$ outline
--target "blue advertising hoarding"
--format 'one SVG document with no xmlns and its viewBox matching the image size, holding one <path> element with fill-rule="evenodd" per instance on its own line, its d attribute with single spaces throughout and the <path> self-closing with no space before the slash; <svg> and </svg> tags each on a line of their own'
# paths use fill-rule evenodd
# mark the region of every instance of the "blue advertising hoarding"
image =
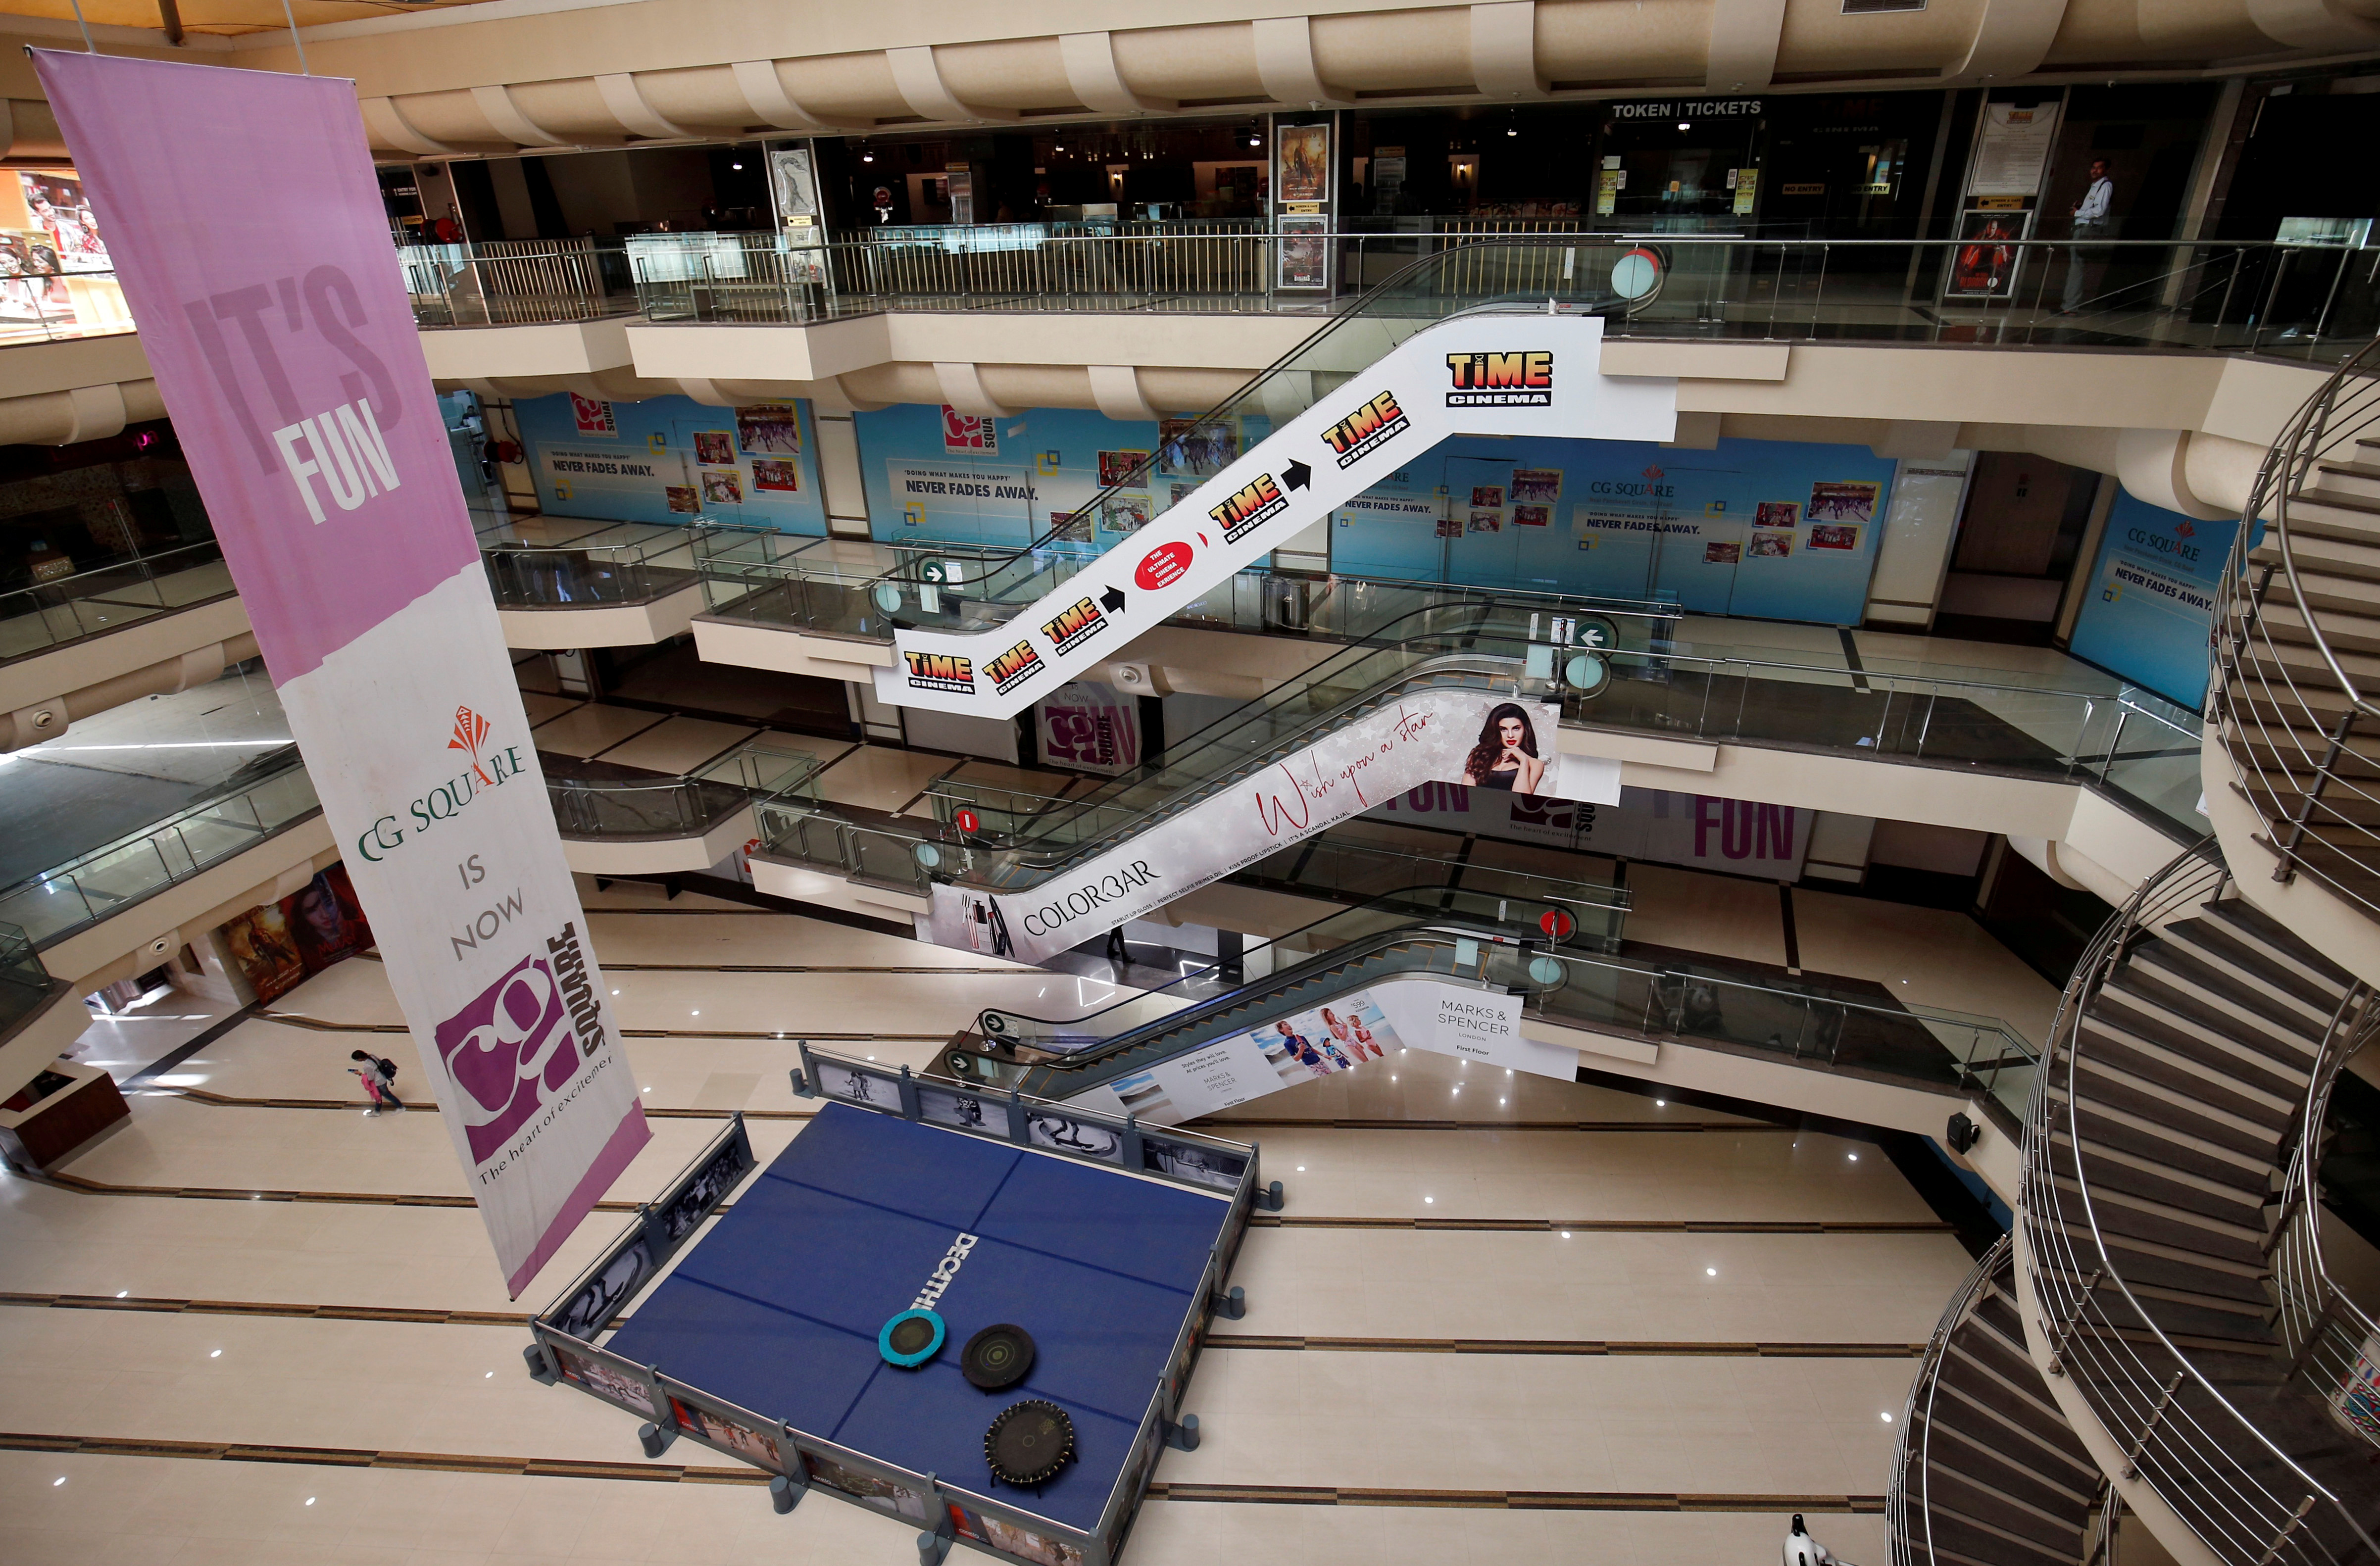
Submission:
<svg viewBox="0 0 2380 1566">
<path fill-rule="evenodd" d="M 565 394 L 516 402 L 514 409 L 540 505 L 550 515 L 671 524 L 706 518 L 808 536 L 828 531 L 816 460 L 815 431 L 808 403 L 788 400 L 718 408 L 678 395 L 614 403 Z"/>
<path fill-rule="evenodd" d="M 2206 690 L 2214 604 L 2238 525 L 2236 519 L 2196 520 L 2118 492 L 2070 643 L 2071 652 L 2192 709 L 2203 708 Z"/>
<path fill-rule="evenodd" d="M 1896 465 L 1859 446 L 1728 439 L 1712 451 L 1683 450 L 1653 443 L 1569 439 L 1457 437 L 1442 443 L 1333 515 L 1331 565 L 1343 574 L 1570 594 L 1630 598 L 1673 597 L 1693 613 L 1855 625 L 1862 620 Z"/>
<path fill-rule="evenodd" d="M 872 532 L 880 541 L 924 540 L 1022 547 L 1118 484 L 1123 486 L 1101 502 L 1090 541 L 1101 552 L 1160 515 L 1269 432 L 1269 421 L 1260 417 L 1228 416 L 1206 419 L 1117 420 L 1088 410 L 1030 409 L 1004 418 L 971 415 L 931 405 L 900 405 L 855 416 Z"/>
</svg>

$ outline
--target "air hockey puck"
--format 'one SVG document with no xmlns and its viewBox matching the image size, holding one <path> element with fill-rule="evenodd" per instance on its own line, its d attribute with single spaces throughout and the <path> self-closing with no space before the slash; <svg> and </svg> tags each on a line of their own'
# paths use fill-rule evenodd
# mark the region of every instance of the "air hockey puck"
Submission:
<svg viewBox="0 0 2380 1566">
<path fill-rule="evenodd" d="M 1023 1328 L 1013 1324 L 998 1324 L 982 1329 L 969 1339 L 963 1349 L 960 1364 L 965 1378 L 974 1386 L 987 1391 L 998 1391 L 1020 1382 L 1031 1370 L 1037 1354 L 1034 1341 Z"/>
<path fill-rule="evenodd" d="M 1039 1486 L 1056 1475 L 1075 1455 L 1075 1433 L 1071 1419 L 1063 1409 L 1042 1400 L 1025 1400 L 1009 1406 L 993 1420 L 984 1439 L 986 1460 L 995 1478 L 1014 1486 L 1026 1487 Z"/>
<path fill-rule="evenodd" d="M 879 1331 L 880 1355 L 888 1363 L 902 1368 L 913 1368 L 932 1358 L 946 1340 L 946 1327 L 941 1316 L 929 1309 L 917 1308 L 902 1312 L 890 1318 Z"/>
</svg>

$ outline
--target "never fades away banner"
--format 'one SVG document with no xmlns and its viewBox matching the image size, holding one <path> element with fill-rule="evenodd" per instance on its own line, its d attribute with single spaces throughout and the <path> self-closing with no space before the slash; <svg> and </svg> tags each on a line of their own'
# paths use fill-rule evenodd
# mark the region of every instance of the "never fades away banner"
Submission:
<svg viewBox="0 0 2380 1566">
<path fill-rule="evenodd" d="M 395 257 L 351 81 L 36 49 L 35 64 L 106 236 L 148 357 L 380 951 L 513 1295 L 516 1296 L 650 1137 L 567 868 Z"/>
</svg>

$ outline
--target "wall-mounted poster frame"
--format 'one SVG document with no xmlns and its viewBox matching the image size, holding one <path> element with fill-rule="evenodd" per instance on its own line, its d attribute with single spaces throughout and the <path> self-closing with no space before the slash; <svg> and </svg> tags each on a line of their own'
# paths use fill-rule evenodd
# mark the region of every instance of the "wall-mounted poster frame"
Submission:
<svg viewBox="0 0 2380 1566">
<path fill-rule="evenodd" d="M 1961 188 L 1958 243 L 1942 273 L 1938 297 L 1944 303 L 1985 303 L 2013 298 L 2031 250 L 2041 190 L 2050 171 L 2067 98 L 2063 88 L 2042 91 L 2008 90 L 1989 94 L 1976 115 Z"/>
<path fill-rule="evenodd" d="M 804 140 L 769 142 L 766 149 L 771 199 L 776 227 L 788 251 L 788 269 L 795 282 L 815 285 L 831 293 L 832 285 L 826 254 L 827 217 L 817 176 L 818 156 L 814 141 Z"/>
<path fill-rule="evenodd" d="M 1333 114 L 1271 116 L 1269 132 L 1271 212 L 1275 237 L 1274 290 L 1330 297 L 1337 292 L 1337 270 L 1329 236 L 1337 204 L 1339 116 Z"/>
<path fill-rule="evenodd" d="M 2012 299 L 2028 254 L 2022 241 L 2031 236 L 2033 213 L 2024 210 L 1977 207 L 1961 212 L 1958 240 L 1943 275 L 1941 298 L 1946 302 L 1986 302 Z"/>
</svg>

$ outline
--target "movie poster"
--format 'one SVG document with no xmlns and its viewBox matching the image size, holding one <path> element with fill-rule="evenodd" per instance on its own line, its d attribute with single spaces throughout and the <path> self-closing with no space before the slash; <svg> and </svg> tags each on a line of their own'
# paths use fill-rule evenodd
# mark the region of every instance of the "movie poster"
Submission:
<svg viewBox="0 0 2380 1566">
<path fill-rule="evenodd" d="M 1278 287 L 1292 289 L 1319 289 L 1328 287 L 1328 219 L 1319 217 L 1283 217 L 1278 220 Z"/>
<path fill-rule="evenodd" d="M 252 909 L 220 927 L 225 948 L 261 1002 L 276 999 L 310 977 L 374 944 L 371 933 L 343 865 L 335 865 L 317 874 L 306 888 L 274 903 Z"/>
<path fill-rule="evenodd" d="M 1275 182 L 1275 199 L 1281 203 L 1321 202 L 1328 200 L 1330 164 L 1330 126 L 1326 123 L 1277 127 L 1279 173 Z"/>
<path fill-rule="evenodd" d="M 2019 211 L 1971 211 L 1961 214 L 1959 238 L 1942 292 L 1947 299 L 2002 299 L 2013 297 L 2022 252 L 2019 242 L 2024 238 L 2031 214 Z"/>
</svg>

